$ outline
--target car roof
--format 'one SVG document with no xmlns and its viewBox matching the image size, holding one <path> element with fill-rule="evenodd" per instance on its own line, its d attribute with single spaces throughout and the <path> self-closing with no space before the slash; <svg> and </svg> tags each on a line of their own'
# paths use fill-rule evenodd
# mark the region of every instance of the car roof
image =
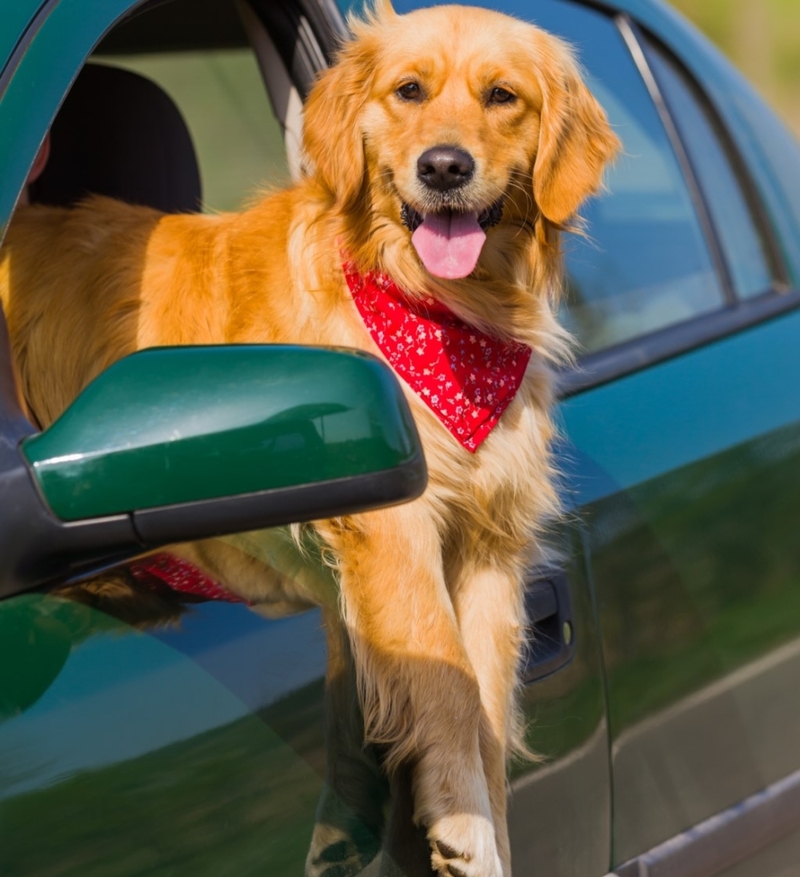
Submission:
<svg viewBox="0 0 800 877">
<path fill-rule="evenodd" d="M 96 51 L 103 54 L 122 54 L 234 48 L 247 46 L 247 42 L 236 5 L 228 0 L 191 0 L 191 16 L 186 15 L 187 3 L 165 3 L 161 0 L 151 0 L 132 10 L 125 21 L 117 25 L 98 47 Z"/>
</svg>

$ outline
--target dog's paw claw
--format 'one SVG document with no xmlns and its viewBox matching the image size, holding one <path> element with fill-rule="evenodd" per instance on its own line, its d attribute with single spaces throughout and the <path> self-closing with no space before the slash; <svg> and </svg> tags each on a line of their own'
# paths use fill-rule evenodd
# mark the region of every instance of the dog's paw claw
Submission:
<svg viewBox="0 0 800 877">
<path fill-rule="evenodd" d="M 497 852 L 493 826 L 486 819 L 461 815 L 440 822 L 428 835 L 431 848 L 431 862 L 436 873 L 442 877 L 503 877 L 503 869 Z M 442 834 L 446 836 L 447 840 L 441 839 Z"/>
<path fill-rule="evenodd" d="M 435 841 L 435 845 L 438 852 L 445 859 L 456 859 L 461 858 L 468 862 L 471 857 L 467 854 L 460 853 L 442 841 Z"/>
</svg>

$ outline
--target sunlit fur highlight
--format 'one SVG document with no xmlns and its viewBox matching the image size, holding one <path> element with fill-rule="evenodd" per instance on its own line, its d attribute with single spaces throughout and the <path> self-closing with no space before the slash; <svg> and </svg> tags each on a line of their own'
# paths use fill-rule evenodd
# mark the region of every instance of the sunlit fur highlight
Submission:
<svg viewBox="0 0 800 877">
<path fill-rule="evenodd" d="M 153 345 L 264 342 L 347 345 L 378 352 L 354 308 L 340 270 L 343 254 L 365 269 L 379 269 L 413 294 L 433 294 L 471 324 L 533 348 L 531 364 L 515 400 L 476 454 L 465 452 L 414 393 L 408 392 L 430 470 L 429 488 L 415 503 L 312 525 L 340 582 L 338 594 L 312 573 L 302 574 L 304 558 L 268 533 L 175 548 L 250 600 L 293 608 L 320 603 L 330 632 L 331 739 L 349 739 L 354 754 L 365 742 L 380 745 L 385 770 L 411 765 L 416 820 L 427 828 L 434 868 L 449 875 L 448 864 L 469 877 L 510 875 L 504 764 L 510 748 L 522 746 L 514 695 L 523 634 L 522 585 L 525 568 L 543 557 L 545 527 L 560 512 L 551 457 L 552 366 L 568 357 L 569 340 L 554 318 L 560 289 L 560 229 L 574 223 L 581 203 L 601 188 L 603 168 L 619 147 L 603 113 L 584 85 L 572 52 L 565 44 L 530 25 L 478 8 L 438 7 L 400 16 L 382 1 L 363 20 L 351 19 L 354 35 L 312 91 L 305 110 L 305 175 L 295 186 L 262 199 L 240 214 L 172 216 L 94 196 L 71 210 L 39 207 L 21 209 L 9 230 L 0 261 L 0 288 L 25 398 L 42 425 L 50 424 L 92 377 L 129 352 Z M 477 157 L 476 181 L 465 196 L 486 207 L 501 194 L 506 204 L 501 223 L 491 229 L 475 272 L 463 280 L 445 281 L 426 273 L 400 220 L 401 197 L 418 197 L 412 162 L 444 136 Z M 337 716 L 352 712 L 341 680 L 353 662 L 366 736 L 354 741 L 337 724 Z M 424 79 L 430 98 L 412 108 L 398 104 L 392 82 L 408 68 Z M 519 98 L 509 107 L 488 107 L 481 95 L 496 78 L 516 89 Z M 312 845 L 308 871 L 317 875 L 320 849 L 336 834 L 333 814 Z"/>
</svg>

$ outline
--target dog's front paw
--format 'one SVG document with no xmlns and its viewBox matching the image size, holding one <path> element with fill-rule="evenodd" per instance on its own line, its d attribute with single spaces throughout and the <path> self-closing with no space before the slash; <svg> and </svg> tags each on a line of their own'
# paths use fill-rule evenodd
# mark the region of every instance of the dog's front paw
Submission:
<svg viewBox="0 0 800 877">
<path fill-rule="evenodd" d="M 440 819 L 429 829 L 428 836 L 432 852 L 431 860 L 434 870 L 443 877 L 504 877 L 504 870 L 497 851 L 494 828 L 491 822 L 483 816 L 458 814 Z"/>
</svg>

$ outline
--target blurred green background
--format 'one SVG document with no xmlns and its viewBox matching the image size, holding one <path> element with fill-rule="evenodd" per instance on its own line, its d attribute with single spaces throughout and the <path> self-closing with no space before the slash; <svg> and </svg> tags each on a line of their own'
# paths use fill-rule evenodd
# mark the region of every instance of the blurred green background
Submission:
<svg viewBox="0 0 800 877">
<path fill-rule="evenodd" d="M 800 135 L 800 0 L 672 0 L 672 4 L 709 36 L 751 81 L 761 93 L 789 124 L 796 134 Z"/>
</svg>

